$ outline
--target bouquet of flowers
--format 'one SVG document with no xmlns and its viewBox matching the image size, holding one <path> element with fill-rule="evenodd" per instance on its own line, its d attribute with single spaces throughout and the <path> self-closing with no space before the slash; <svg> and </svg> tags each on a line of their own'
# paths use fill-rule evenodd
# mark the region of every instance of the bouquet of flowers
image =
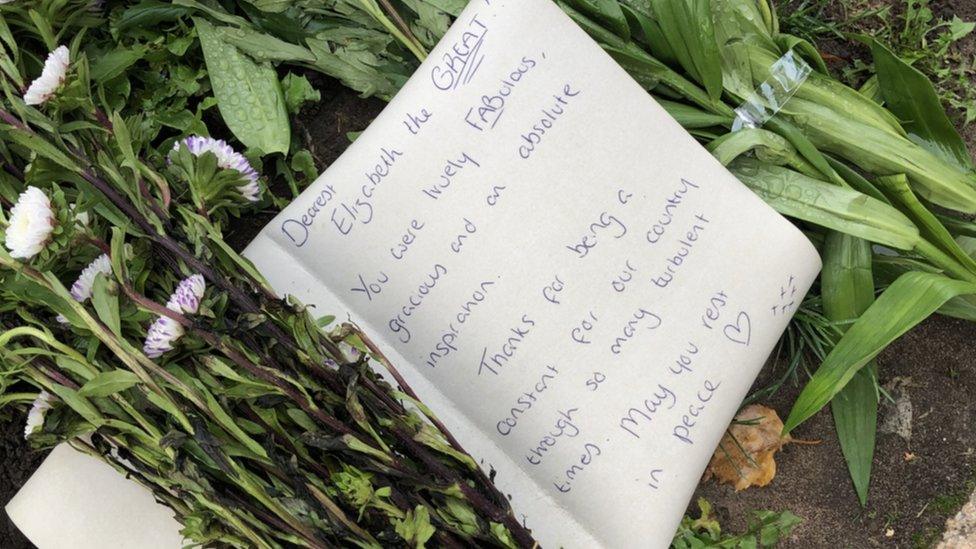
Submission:
<svg viewBox="0 0 976 549">
<path fill-rule="evenodd" d="M 100 457 L 145 486 L 176 513 L 187 539 L 205 546 L 263 547 L 407 544 L 533 546 L 531 535 L 514 517 L 507 500 L 367 338 L 353 326 L 315 318 L 298 302 L 278 298 L 256 270 L 224 241 L 222 227 L 266 199 L 265 179 L 250 160 L 220 139 L 161 130 L 142 115 L 115 109 L 102 64 L 91 61 L 80 37 L 98 23 L 100 14 L 61 2 L 49 2 L 46 13 L 21 7 L 4 13 L 0 26 L 3 99 L 0 108 L 0 197 L 3 246 L 0 255 L 0 405 L 31 405 L 25 436 L 38 447 L 69 441 L 78 449 Z M 374 372 L 369 362 L 383 365 L 396 387 Z"/>
</svg>

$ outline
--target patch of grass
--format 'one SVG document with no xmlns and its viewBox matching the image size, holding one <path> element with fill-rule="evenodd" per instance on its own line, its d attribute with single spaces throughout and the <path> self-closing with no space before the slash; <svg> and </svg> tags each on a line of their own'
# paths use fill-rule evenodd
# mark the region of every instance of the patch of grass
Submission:
<svg viewBox="0 0 976 549">
<path fill-rule="evenodd" d="M 934 546 L 942 536 L 940 528 L 930 527 L 913 534 L 911 542 L 912 546 L 917 549 L 927 549 Z"/>
<path fill-rule="evenodd" d="M 711 504 L 703 498 L 698 498 L 699 518 L 688 515 L 684 517 L 672 542 L 671 549 L 701 549 L 705 548 L 738 549 L 752 549 L 773 547 L 788 536 L 801 519 L 788 511 L 778 513 L 769 511 L 755 511 L 746 532 L 739 534 L 731 534 L 723 531 L 719 522 L 712 514 Z"/>
<path fill-rule="evenodd" d="M 960 47 L 962 41 L 972 33 L 976 24 L 961 19 L 955 15 L 950 18 L 936 17 L 929 0 L 801 0 L 776 0 L 782 28 L 787 32 L 803 37 L 819 45 L 826 40 L 837 39 L 851 42 L 850 34 L 864 34 L 872 36 L 889 46 L 897 55 L 917 68 L 932 80 L 944 104 L 958 114 L 960 125 L 967 125 L 976 120 L 976 87 L 972 84 L 976 75 L 976 54 L 973 47 Z M 858 86 L 874 71 L 870 59 L 856 59 L 841 71 L 840 78 L 851 85 Z"/>
<path fill-rule="evenodd" d="M 947 493 L 936 496 L 929 500 L 923 508 L 922 513 L 933 514 L 943 521 L 958 512 L 966 503 L 976 488 L 976 471 L 972 471 L 969 478 L 961 485 Z M 942 529 L 937 527 L 928 527 L 913 534 L 911 542 L 913 547 L 921 549 L 934 546 L 942 537 Z"/>
<path fill-rule="evenodd" d="M 928 509 L 940 515 L 949 516 L 959 511 L 969 499 L 970 496 L 976 488 L 976 477 L 972 477 L 960 487 L 949 493 L 937 496 L 930 501 Z"/>
</svg>

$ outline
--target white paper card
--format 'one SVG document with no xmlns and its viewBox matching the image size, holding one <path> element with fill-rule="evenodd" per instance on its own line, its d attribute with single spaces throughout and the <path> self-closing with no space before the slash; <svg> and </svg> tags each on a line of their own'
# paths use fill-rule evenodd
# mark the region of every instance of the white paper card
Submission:
<svg viewBox="0 0 976 549">
<path fill-rule="evenodd" d="M 473 0 L 439 46 L 385 110 L 336 163 L 262 232 L 245 253 L 280 293 L 295 295 L 322 315 L 347 313 L 372 336 L 418 393 L 511 497 L 515 511 L 545 547 L 666 547 L 720 437 L 819 269 L 819 257 L 803 235 L 738 182 L 550 0 Z"/>
<path fill-rule="evenodd" d="M 173 511 L 157 503 L 151 493 L 140 485 L 127 479 L 106 463 L 75 450 L 66 443 L 55 448 L 21 490 L 7 506 L 6 511 L 13 522 L 39 549 L 103 549 L 108 548 L 131 549 L 177 549 L 183 546 L 180 526 L 173 517 Z"/>
<path fill-rule="evenodd" d="M 742 185 L 674 121 L 624 71 L 549 0 L 472 1 L 455 26 L 394 101 L 318 181 L 268 226 L 247 252 L 276 289 L 317 305 L 321 315 L 346 311 L 372 335 L 470 452 L 497 471 L 496 482 L 544 546 L 590 547 L 667 546 L 713 449 L 819 269 L 819 257 L 804 236 Z"/>
</svg>

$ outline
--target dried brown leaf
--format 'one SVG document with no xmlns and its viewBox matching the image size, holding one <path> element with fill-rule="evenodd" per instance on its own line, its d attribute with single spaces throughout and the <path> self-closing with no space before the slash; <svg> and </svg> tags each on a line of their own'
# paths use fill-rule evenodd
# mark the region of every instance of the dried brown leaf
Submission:
<svg viewBox="0 0 976 549">
<path fill-rule="evenodd" d="M 705 474 L 705 480 L 714 477 L 718 482 L 732 485 L 738 491 L 754 486 L 766 486 L 776 475 L 775 453 L 792 440 L 787 436 L 782 436 L 783 423 L 775 410 L 762 405 L 753 404 L 744 408 L 737 414 L 712 457 Z"/>
</svg>

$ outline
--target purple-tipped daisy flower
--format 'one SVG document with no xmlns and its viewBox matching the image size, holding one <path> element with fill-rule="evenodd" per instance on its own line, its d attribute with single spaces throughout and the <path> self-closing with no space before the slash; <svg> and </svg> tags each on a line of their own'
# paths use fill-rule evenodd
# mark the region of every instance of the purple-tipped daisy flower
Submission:
<svg viewBox="0 0 976 549">
<path fill-rule="evenodd" d="M 176 321 L 166 316 L 160 316 L 149 328 L 143 349 L 147 357 L 154 359 L 158 358 L 167 352 L 173 350 L 176 341 L 182 337 L 185 333 L 184 328 Z"/>
<path fill-rule="evenodd" d="M 112 267 L 110 257 L 106 254 L 102 254 L 83 269 L 79 276 L 72 286 L 70 292 L 72 297 L 79 302 L 84 302 L 91 298 L 95 279 L 98 274 L 103 274 L 108 275 L 112 273 Z"/>
<path fill-rule="evenodd" d="M 237 170 L 248 182 L 236 188 L 245 199 L 251 202 L 259 202 L 261 190 L 258 181 L 260 176 L 244 156 L 237 152 L 224 141 L 202 136 L 190 136 L 174 144 L 174 150 L 178 150 L 182 143 L 195 156 L 199 156 L 207 152 L 213 153 L 217 159 L 217 163 L 220 168 Z"/>
<path fill-rule="evenodd" d="M 174 349 L 175 344 L 185 333 L 184 327 L 176 321 L 167 316 L 163 315 L 156 319 L 149 328 L 143 349 L 147 357 L 155 359 Z M 201 275 L 195 274 L 181 281 L 167 303 L 167 308 L 175 312 L 183 314 L 195 314 L 199 310 L 200 302 L 204 295 L 206 287 L 205 280 Z"/>
<path fill-rule="evenodd" d="M 74 300 L 83 303 L 91 298 L 95 279 L 99 273 L 110 275 L 112 272 L 111 260 L 107 254 L 102 254 L 85 267 L 71 287 L 70 294 Z M 64 324 L 68 323 L 67 318 L 60 314 L 55 318 L 59 323 Z"/>
<path fill-rule="evenodd" d="M 203 297 L 205 292 L 206 286 L 204 277 L 199 274 L 195 274 L 180 282 L 170 300 L 177 302 L 180 312 L 186 314 L 194 314 L 198 312 L 200 301 Z"/>
</svg>

